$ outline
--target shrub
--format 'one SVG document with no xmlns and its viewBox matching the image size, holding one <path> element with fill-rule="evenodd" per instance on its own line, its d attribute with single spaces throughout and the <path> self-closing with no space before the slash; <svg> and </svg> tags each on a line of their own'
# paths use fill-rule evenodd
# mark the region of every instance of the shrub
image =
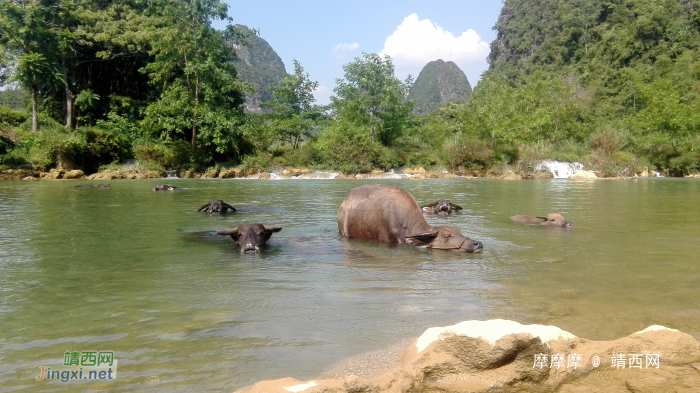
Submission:
<svg viewBox="0 0 700 393">
<path fill-rule="evenodd" d="M 82 127 L 75 131 L 73 135 L 62 143 L 58 150 L 57 155 L 62 165 L 67 168 L 80 168 L 87 173 L 91 173 L 96 172 L 101 165 L 118 162 L 119 160 L 128 156 L 129 152 L 129 144 L 127 139 L 121 135 L 99 129 L 100 128 Z"/>
<path fill-rule="evenodd" d="M 392 150 L 371 139 L 369 131 L 361 128 L 357 128 L 346 123 L 338 122 L 319 137 L 316 147 L 318 151 L 317 163 L 326 168 L 347 173 L 365 173 L 375 169 L 387 170 L 399 165 L 399 157 Z"/>
<path fill-rule="evenodd" d="M 30 114 L 25 112 L 13 110 L 2 106 L 0 106 L 0 123 L 5 123 L 13 127 L 18 126 L 25 122 L 30 118 Z"/>
<path fill-rule="evenodd" d="M 453 170 L 462 167 L 469 169 L 486 169 L 495 163 L 494 152 L 482 141 L 465 137 L 458 137 L 451 140 L 446 144 L 447 164 L 448 169 Z"/>
<path fill-rule="evenodd" d="M 598 132 L 590 136 L 591 147 L 593 150 L 597 150 L 602 153 L 608 155 L 620 150 L 626 145 L 626 138 L 614 130 L 609 129 L 607 130 Z"/>
<path fill-rule="evenodd" d="M 153 169 L 180 169 L 194 165 L 197 166 L 195 162 L 197 157 L 192 157 L 189 145 L 186 141 L 179 140 L 168 143 L 160 143 L 148 142 L 134 147 L 133 150 L 135 158 L 144 165 Z M 201 167 L 205 167 L 208 163 L 206 159 L 202 159 Z"/>
</svg>

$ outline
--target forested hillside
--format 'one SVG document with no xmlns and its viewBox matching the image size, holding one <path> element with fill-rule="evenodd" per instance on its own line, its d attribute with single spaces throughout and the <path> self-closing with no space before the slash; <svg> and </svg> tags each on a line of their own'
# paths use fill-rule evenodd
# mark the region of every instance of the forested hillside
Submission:
<svg viewBox="0 0 700 393">
<path fill-rule="evenodd" d="M 243 80 L 253 85 L 253 93 L 246 93 L 245 98 L 246 111 L 256 113 L 261 111 L 260 104 L 272 100 L 272 87 L 282 81 L 287 74 L 283 62 L 267 41 L 259 36 L 252 34 L 250 29 L 243 25 L 235 25 L 236 30 L 246 33 L 245 38 L 234 39 L 233 43 L 236 50 L 236 59 L 235 63 L 238 73 Z"/>
<path fill-rule="evenodd" d="M 466 100 L 472 92 L 472 88 L 463 71 L 453 61 L 445 61 L 440 59 L 430 62 L 422 69 L 411 88 L 407 99 L 415 102 L 414 107 L 414 113 L 420 115 L 426 114 L 437 108 L 442 104 L 455 101 Z"/>
<path fill-rule="evenodd" d="M 343 66 L 344 77 L 337 80 L 330 106 L 315 105 L 313 91 L 319 86 L 296 59 L 293 73 L 286 74 L 277 56 L 254 31 L 232 23 L 220 31 L 211 27 L 214 20 L 232 22 L 222 1 L 155 0 L 147 2 L 74 0 L 53 2 L 0 0 L 0 83 L 14 90 L 3 93 L 0 111 L 0 168 L 80 168 L 89 173 L 136 158 L 144 168 L 203 171 L 235 166 L 268 170 L 292 165 L 354 173 L 405 166 L 445 169 L 462 174 L 497 175 L 511 169 L 529 177 L 538 159 L 578 161 L 606 176 L 630 176 L 650 168 L 676 177 L 700 171 L 700 0 L 506 0 L 495 27 L 498 37 L 491 43 L 490 67 L 466 100 L 450 102 L 432 110 L 438 92 L 443 100 L 448 89 L 421 89 L 422 80 L 397 80 L 391 58 L 368 52 Z M 245 105 L 255 106 L 257 93 L 265 113 L 244 113 Z"/>
</svg>

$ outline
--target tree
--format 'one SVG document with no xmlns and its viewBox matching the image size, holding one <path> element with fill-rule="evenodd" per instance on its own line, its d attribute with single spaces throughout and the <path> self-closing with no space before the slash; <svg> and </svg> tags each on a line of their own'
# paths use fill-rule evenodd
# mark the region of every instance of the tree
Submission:
<svg viewBox="0 0 700 393">
<path fill-rule="evenodd" d="M 260 105 L 272 111 L 274 118 L 274 126 L 279 130 L 280 134 L 292 144 L 293 149 L 297 149 L 300 138 L 311 136 L 310 132 L 316 125 L 321 113 L 318 107 L 312 104 L 316 101 L 312 93 L 318 86 L 318 82 L 309 80 L 309 73 L 304 74 L 304 69 L 298 61 L 294 58 L 294 73 L 286 76 L 277 86 L 273 87 L 273 99 Z"/>
<path fill-rule="evenodd" d="M 56 49 L 56 36 L 50 25 L 53 9 L 40 1 L 33 1 L 29 0 L 20 2 L 5 0 L 0 0 L 0 50 L 4 53 L 11 53 L 15 55 L 16 64 L 3 64 L 4 67 L 13 66 L 17 68 L 14 76 L 21 86 L 30 91 L 32 100 L 32 131 L 36 132 L 38 128 L 38 102 L 40 93 L 56 88 L 60 75 L 53 54 Z"/>
<path fill-rule="evenodd" d="M 401 134 L 407 122 L 410 118 L 413 105 L 411 101 L 405 101 L 412 80 L 410 75 L 404 83 L 394 76 L 394 67 L 391 59 L 387 54 L 383 58 L 376 54 L 363 53 L 363 58 L 356 58 L 354 62 L 344 65 L 345 79 L 336 80 L 335 96 L 330 98 L 339 118 L 359 126 L 369 126 L 373 142 L 377 140 L 387 146 Z"/>
<path fill-rule="evenodd" d="M 205 145 L 213 145 L 220 154 L 232 147 L 233 131 L 242 122 L 243 114 L 241 109 L 243 84 L 237 77 L 235 68 L 232 64 L 233 51 L 226 43 L 223 33 L 211 28 L 211 20 L 218 19 L 228 21 L 227 6 L 218 0 L 160 0 L 150 2 L 149 12 L 157 25 L 151 42 L 153 61 L 141 70 L 149 75 L 152 86 L 160 89 L 159 98 L 145 109 L 144 124 L 151 129 L 164 132 L 166 139 L 179 139 L 189 134 L 192 152 L 196 151 L 199 140 Z M 233 28 L 229 24 L 227 31 L 234 35 Z"/>
</svg>

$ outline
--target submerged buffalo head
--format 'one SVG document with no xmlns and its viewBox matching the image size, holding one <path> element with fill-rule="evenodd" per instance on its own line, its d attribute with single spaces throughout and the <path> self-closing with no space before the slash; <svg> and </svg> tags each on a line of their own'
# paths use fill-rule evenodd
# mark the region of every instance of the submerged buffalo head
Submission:
<svg viewBox="0 0 700 393">
<path fill-rule="evenodd" d="M 464 236 L 455 228 L 444 226 L 434 228 L 430 231 L 405 237 L 406 243 L 419 247 L 471 253 L 479 253 L 483 251 L 483 246 L 482 242 L 472 240 Z"/>
<path fill-rule="evenodd" d="M 217 230 L 217 234 L 222 235 L 230 235 L 236 242 L 240 248 L 240 253 L 251 252 L 259 252 L 263 246 L 264 247 L 271 236 L 272 233 L 281 231 L 283 227 L 270 226 L 259 224 L 244 224 L 237 227 L 223 230 Z"/>
<path fill-rule="evenodd" d="M 538 216 L 537 218 L 544 220 L 538 225 L 554 226 L 567 228 L 565 227 L 573 227 L 573 224 L 565 219 L 561 214 L 552 213 L 545 216 Z"/>
<path fill-rule="evenodd" d="M 171 191 L 175 190 L 180 189 L 182 188 L 174 186 L 167 184 L 164 184 L 160 185 L 154 186 L 152 190 L 155 191 Z"/>
<path fill-rule="evenodd" d="M 558 227 L 566 228 L 570 228 L 574 226 L 571 222 L 565 220 L 560 214 L 552 213 L 545 216 L 541 216 L 535 217 L 524 215 L 517 215 L 510 218 L 512 221 L 527 225 L 551 226 Z"/>
<path fill-rule="evenodd" d="M 229 212 L 236 212 L 236 209 L 222 200 L 211 200 L 197 210 L 198 212 L 206 209 L 207 214 L 224 214 Z"/>
<path fill-rule="evenodd" d="M 462 207 L 453 203 L 448 200 L 440 199 L 433 203 L 426 205 L 422 206 L 421 209 L 424 213 L 439 213 L 448 214 L 454 212 L 452 211 L 457 211 L 462 210 Z"/>
</svg>

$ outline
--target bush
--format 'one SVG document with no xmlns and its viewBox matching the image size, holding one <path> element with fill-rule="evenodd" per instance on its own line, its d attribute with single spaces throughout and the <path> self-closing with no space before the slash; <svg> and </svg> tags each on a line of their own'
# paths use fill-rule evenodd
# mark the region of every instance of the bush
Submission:
<svg viewBox="0 0 700 393">
<path fill-rule="evenodd" d="M 73 135 L 62 143 L 58 150 L 57 155 L 62 165 L 66 168 L 80 168 L 86 173 L 95 173 L 101 165 L 118 162 L 129 155 L 129 143 L 127 139 L 121 135 L 99 129 L 100 128 L 82 127 L 77 129 Z"/>
<path fill-rule="evenodd" d="M 678 157 L 670 158 L 667 169 L 672 176 L 683 176 L 692 173 L 700 172 L 700 152 L 694 150 L 692 151 L 682 151 Z"/>
<path fill-rule="evenodd" d="M 399 158 L 392 150 L 371 139 L 369 130 L 355 127 L 339 121 L 319 137 L 316 147 L 318 151 L 317 163 L 326 168 L 343 172 L 347 174 L 354 173 L 367 173 L 374 169 L 388 170 L 399 165 Z"/>
<path fill-rule="evenodd" d="M 485 142 L 478 140 L 465 137 L 458 137 L 451 140 L 446 144 L 447 164 L 448 169 L 453 170 L 457 169 L 461 167 L 469 169 L 487 169 L 493 165 L 495 161 L 493 150 L 487 146 Z"/>
<path fill-rule="evenodd" d="M 154 169 L 179 169 L 191 167 L 192 165 L 197 166 L 194 162 L 196 157 L 191 156 L 189 144 L 184 141 L 181 140 L 168 143 L 160 143 L 148 142 L 134 147 L 133 150 L 134 155 L 138 161 L 147 167 Z M 201 167 L 206 167 L 209 161 L 203 158 Z"/>
<path fill-rule="evenodd" d="M 30 114 L 25 112 L 13 110 L 2 106 L 0 106 L 0 123 L 5 123 L 13 127 L 18 126 L 25 122 L 30 118 Z"/>
<path fill-rule="evenodd" d="M 616 151 L 620 151 L 627 143 L 626 138 L 614 130 L 609 129 L 591 135 L 590 140 L 592 149 L 600 152 L 606 155 L 609 155 Z"/>
</svg>

